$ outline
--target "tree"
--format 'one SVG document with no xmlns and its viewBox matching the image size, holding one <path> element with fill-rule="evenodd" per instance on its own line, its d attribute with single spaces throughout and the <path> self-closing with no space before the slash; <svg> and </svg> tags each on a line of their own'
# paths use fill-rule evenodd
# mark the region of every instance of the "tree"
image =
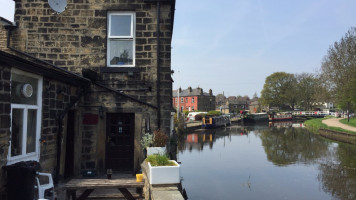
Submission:
<svg viewBox="0 0 356 200">
<path fill-rule="evenodd" d="M 294 75 L 292 74 L 287 73 L 283 72 L 275 72 L 266 78 L 264 86 L 262 91 L 261 92 L 261 101 L 262 105 L 268 105 L 269 107 L 274 106 L 280 107 L 286 104 L 290 105 L 293 110 L 297 100 L 297 95 L 295 91 L 296 83 L 296 79 Z"/>
<path fill-rule="evenodd" d="M 341 39 L 339 42 L 335 42 L 333 46 L 330 47 L 322 63 L 321 70 L 321 76 L 324 81 L 336 102 L 339 107 L 345 109 L 350 110 L 356 103 L 356 27 L 352 27 Z"/>
<path fill-rule="evenodd" d="M 317 102 L 316 101 L 316 92 L 318 87 L 318 81 L 315 75 L 307 73 L 301 73 L 303 74 L 298 74 L 296 75 L 297 83 L 296 88 L 296 92 L 298 95 L 298 101 L 300 105 L 300 106 L 304 108 L 304 110 L 311 110 L 312 104 Z"/>
</svg>

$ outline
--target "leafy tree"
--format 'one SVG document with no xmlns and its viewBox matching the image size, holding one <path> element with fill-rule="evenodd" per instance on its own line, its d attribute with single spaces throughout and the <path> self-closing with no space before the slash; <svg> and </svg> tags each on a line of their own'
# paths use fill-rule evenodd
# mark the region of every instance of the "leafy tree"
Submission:
<svg viewBox="0 0 356 200">
<path fill-rule="evenodd" d="M 275 72 L 266 78 L 265 83 L 263 89 L 261 93 L 261 101 L 262 105 L 275 106 L 280 107 L 284 105 L 285 104 L 289 104 L 293 110 L 297 100 L 297 95 L 295 91 L 296 83 L 296 79 L 294 75 L 292 74 L 287 73 L 283 72 Z"/>
<path fill-rule="evenodd" d="M 339 42 L 335 42 L 333 46 L 330 47 L 322 63 L 321 72 L 322 79 L 329 88 L 328 88 L 339 107 L 345 109 L 345 108 L 349 110 L 356 104 L 356 27 L 352 27 L 341 39 Z"/>
<path fill-rule="evenodd" d="M 296 88 L 296 92 L 298 95 L 298 101 L 300 105 L 300 106 L 304 108 L 304 110 L 311 110 L 312 106 L 313 103 L 317 102 L 316 99 L 316 93 L 318 86 L 318 81 L 315 75 L 307 73 L 301 73 L 303 74 L 298 74 L 296 75 L 297 83 Z"/>
</svg>

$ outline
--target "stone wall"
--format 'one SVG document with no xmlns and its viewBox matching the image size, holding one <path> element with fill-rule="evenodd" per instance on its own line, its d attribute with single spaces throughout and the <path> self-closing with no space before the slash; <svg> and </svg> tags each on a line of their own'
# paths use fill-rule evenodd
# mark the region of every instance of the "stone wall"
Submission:
<svg viewBox="0 0 356 200">
<path fill-rule="evenodd" d="M 158 200 L 184 200 L 183 196 L 182 195 L 178 189 L 177 184 L 159 185 L 151 185 L 147 176 L 147 172 L 148 168 L 147 162 L 143 162 L 141 165 L 142 169 L 144 183 L 143 194 L 145 198 L 145 199 Z"/>
<path fill-rule="evenodd" d="M 0 168 L 6 164 L 6 160 L 8 152 L 10 132 L 10 113 L 11 109 L 10 100 L 10 81 L 11 71 L 9 66 L 5 65 L 0 61 Z M 4 172 L 4 170 L 0 170 L 0 200 L 1 198 L 1 189 L 5 183 Z"/>
<path fill-rule="evenodd" d="M 4 27 L 5 26 L 0 25 L 0 50 L 4 51 L 5 49 L 6 51 L 7 39 L 7 32 Z"/>
<path fill-rule="evenodd" d="M 69 105 L 71 101 L 75 101 L 78 96 L 80 90 L 78 86 L 73 86 L 56 81 L 51 80 L 44 78 L 43 85 L 44 85 L 43 89 L 42 114 L 42 126 L 41 139 L 40 150 L 41 148 L 40 157 L 40 161 L 42 169 L 47 172 L 55 173 L 57 154 L 57 139 L 59 132 L 59 123 L 58 125 L 59 116 L 63 113 L 68 113 L 65 111 Z M 62 151 L 61 155 L 63 156 L 65 153 L 65 148 L 66 144 L 65 142 L 66 134 L 66 126 L 67 122 L 65 117 L 62 119 L 62 132 L 61 132 L 63 140 Z M 61 164 L 64 165 L 64 158 L 62 158 Z M 75 107 L 71 109 L 79 109 Z M 78 137 L 81 135 L 77 134 L 76 136 Z M 63 169 L 63 166 L 60 167 Z"/>
<path fill-rule="evenodd" d="M 201 110 L 208 111 L 215 110 L 215 96 L 209 96 L 202 95 L 198 96 L 198 109 Z"/>
<path fill-rule="evenodd" d="M 157 90 L 156 86 L 157 76 L 157 35 L 156 31 L 157 21 L 157 11 L 156 4 L 139 0 L 115 0 L 111 1 L 97 0 L 68 0 L 67 10 L 60 14 L 54 14 L 47 1 L 37 0 L 16 0 L 15 20 L 19 28 L 13 31 L 11 46 L 24 51 L 58 66 L 66 68 L 74 72 L 81 73 L 82 68 L 89 68 L 101 73 L 100 79 L 104 84 L 126 93 L 146 102 L 157 105 Z M 107 27 L 107 13 L 109 11 L 134 11 L 136 15 L 136 66 L 130 69 L 124 68 L 106 67 Z M 171 46 L 172 28 L 171 19 L 172 15 L 170 2 L 166 3 L 162 2 L 161 7 L 160 30 L 160 47 L 161 53 L 160 62 L 161 66 L 160 73 L 161 117 L 162 127 L 168 132 L 171 104 L 171 91 L 172 87 L 171 72 Z M 127 71 L 134 71 L 134 76 L 127 76 Z"/>
<path fill-rule="evenodd" d="M 157 47 L 157 9 L 156 2 L 146 2 L 142 0 L 67 0 L 67 9 L 58 15 L 50 8 L 47 1 L 39 0 L 15 0 L 15 21 L 18 26 L 12 33 L 10 46 L 53 64 L 79 74 L 82 73 L 82 69 L 90 69 L 98 73 L 96 81 L 106 87 L 132 97 L 138 101 L 130 99 L 101 87 L 93 85 L 88 90 L 80 103 L 79 107 L 87 112 L 79 113 L 78 119 L 89 113 L 97 113 L 99 105 L 104 107 L 104 117 L 99 119 L 98 123 L 90 125 L 79 123 L 78 127 L 79 135 L 82 140 L 75 143 L 82 145 L 79 158 L 81 171 L 94 169 L 103 171 L 104 167 L 106 130 L 105 125 L 105 113 L 135 113 L 135 167 L 139 167 L 140 151 L 139 141 L 144 130 L 144 119 L 149 118 L 152 131 L 158 128 L 158 115 L 156 107 L 160 107 L 160 128 L 169 133 L 172 93 L 171 64 L 172 15 L 170 2 L 160 2 L 160 46 Z M 136 59 L 136 67 L 107 67 L 107 11 L 132 11 L 136 13 L 136 36 L 135 41 Z M 55 137 L 55 127 L 46 129 L 49 137 Z M 157 61 L 160 65 L 160 75 L 157 74 Z M 157 48 L 161 51 L 159 60 L 157 60 Z M 54 163 L 50 157 L 43 157 L 43 159 L 48 158 L 48 163 Z M 59 113 L 54 108 L 49 114 Z M 161 97 L 158 103 L 157 92 Z M 157 87 L 158 77 L 160 77 L 160 83 Z M 45 122 L 50 124 L 54 122 Z"/>
</svg>

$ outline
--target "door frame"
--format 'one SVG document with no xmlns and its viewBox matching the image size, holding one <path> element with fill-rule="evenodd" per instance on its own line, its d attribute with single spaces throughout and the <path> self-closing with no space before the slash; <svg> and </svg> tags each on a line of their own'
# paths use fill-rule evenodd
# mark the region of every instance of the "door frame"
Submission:
<svg viewBox="0 0 356 200">
<path fill-rule="evenodd" d="M 109 134 L 111 130 L 110 126 L 111 126 L 110 122 L 111 122 L 112 117 L 129 117 L 131 121 L 130 122 L 130 148 L 130 155 L 131 153 L 130 162 L 130 169 L 126 170 L 113 169 L 113 171 L 122 172 L 133 172 L 135 167 L 134 163 L 135 153 L 135 145 L 134 147 L 135 141 L 135 113 L 122 113 L 117 112 L 113 113 L 107 113 L 106 115 L 106 119 L 105 144 L 105 170 L 104 174 L 109 167 L 113 168 L 107 163 L 109 162 L 108 141 Z"/>
</svg>

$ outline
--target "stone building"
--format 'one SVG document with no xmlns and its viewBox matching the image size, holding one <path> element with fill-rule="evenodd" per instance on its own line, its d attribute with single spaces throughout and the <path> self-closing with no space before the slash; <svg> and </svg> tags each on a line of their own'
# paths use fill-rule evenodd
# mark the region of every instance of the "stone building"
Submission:
<svg viewBox="0 0 356 200">
<path fill-rule="evenodd" d="M 183 91 L 180 87 L 178 90 L 173 90 L 173 105 L 176 110 L 179 106 L 181 112 L 182 111 L 184 110 L 191 111 L 197 110 L 202 111 L 208 111 L 215 110 L 215 103 L 216 101 L 211 89 L 210 88 L 209 93 L 205 93 L 202 88 L 197 88 L 193 89 L 189 87 Z"/>
<path fill-rule="evenodd" d="M 1 156 L 0 167 L 20 161 L 33 160 L 39 161 L 43 171 L 52 173 L 56 179 L 88 173 L 102 174 L 109 170 L 134 172 L 138 169 L 143 158 L 140 142 L 143 133 L 159 129 L 164 130 L 168 135 L 171 130 L 172 92 L 171 63 L 171 42 L 173 30 L 175 0 L 62 0 L 66 5 L 62 10 L 42 0 L 15 0 L 15 24 L 1 18 L 0 35 L 1 74 L 0 101 L 0 150 Z M 19 94 L 30 84 L 37 99 L 34 104 L 29 106 L 27 100 L 23 103 L 24 94 Z M 21 116 L 28 125 L 20 131 L 15 129 L 14 123 L 18 123 Z M 14 140 L 14 133 L 22 134 L 24 141 L 20 143 Z M 5 181 L 3 169 L 0 175 L 0 188 L 3 188 Z M 30 126 L 29 119 L 36 115 L 36 121 Z M 33 148 L 28 154 L 24 148 Z M 29 142 L 29 135 L 35 139 Z M 22 86 L 14 88 L 17 83 Z M 28 129 L 33 127 L 35 131 Z"/>
</svg>

